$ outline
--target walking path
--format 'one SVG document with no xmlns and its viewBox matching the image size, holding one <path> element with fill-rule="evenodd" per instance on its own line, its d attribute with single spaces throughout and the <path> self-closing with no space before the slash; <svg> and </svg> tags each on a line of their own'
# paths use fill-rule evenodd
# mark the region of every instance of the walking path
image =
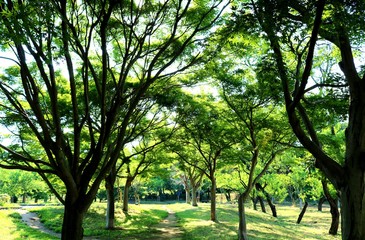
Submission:
<svg viewBox="0 0 365 240">
<path fill-rule="evenodd" d="M 157 240 L 172 239 L 177 240 L 182 239 L 183 235 L 183 231 L 181 229 L 178 225 L 176 215 L 173 211 L 167 208 L 166 209 L 168 212 L 168 217 L 166 218 L 158 224 L 152 227 L 152 229 L 156 230 L 156 233 L 153 233 L 149 239 Z"/>
<path fill-rule="evenodd" d="M 148 238 L 150 240 L 173 240 L 171 239 L 178 240 L 183 238 L 183 232 L 178 225 L 176 216 L 174 212 L 167 208 L 166 209 L 168 213 L 168 217 L 166 218 L 158 224 L 152 227 L 152 231 Z M 37 214 L 33 212 L 29 212 L 26 208 L 21 208 L 16 211 L 22 216 L 22 221 L 32 228 L 36 229 L 40 231 L 56 237 L 61 239 L 61 234 L 55 232 L 47 228 L 41 223 L 39 218 Z M 86 237 L 83 239 L 96 239 L 91 237 Z"/>
<path fill-rule="evenodd" d="M 21 208 L 16 211 L 21 215 L 22 219 L 22 221 L 32 228 L 36 229 L 40 231 L 56 237 L 61 238 L 61 234 L 59 233 L 57 233 L 47 228 L 41 223 L 39 218 L 37 214 L 33 212 L 29 212 L 26 208 Z"/>
</svg>

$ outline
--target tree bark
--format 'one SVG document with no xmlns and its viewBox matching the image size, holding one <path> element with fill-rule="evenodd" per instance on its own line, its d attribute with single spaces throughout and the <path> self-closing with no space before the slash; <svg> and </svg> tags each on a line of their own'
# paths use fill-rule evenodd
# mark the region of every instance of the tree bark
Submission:
<svg viewBox="0 0 365 240">
<path fill-rule="evenodd" d="M 340 214 L 338 208 L 337 202 L 337 198 L 333 198 L 330 193 L 328 188 L 326 180 L 321 180 L 322 184 L 324 193 L 329 203 L 330 207 L 330 211 L 332 219 L 331 224 L 329 231 L 329 234 L 333 235 L 337 235 L 339 224 L 340 219 L 339 218 Z"/>
<path fill-rule="evenodd" d="M 264 202 L 262 198 L 263 197 L 257 196 L 257 198 L 260 204 L 261 209 L 263 213 L 266 213 L 266 210 Z"/>
<path fill-rule="evenodd" d="M 297 220 L 297 224 L 301 224 L 300 223 L 305 213 L 308 206 L 308 202 L 306 200 L 304 206 L 302 209 L 300 214 L 299 215 L 298 219 Z"/>
<path fill-rule="evenodd" d="M 227 202 L 231 203 L 232 202 L 231 197 L 230 191 L 228 190 L 229 191 L 225 191 L 224 193 L 227 200 Z"/>
<path fill-rule="evenodd" d="M 245 208 L 244 203 L 245 199 L 243 194 L 240 194 L 238 200 L 238 207 L 239 219 L 239 223 L 238 234 L 239 240 L 248 240 L 247 232 L 247 228 L 245 214 Z"/>
<path fill-rule="evenodd" d="M 253 197 L 252 200 L 254 210 L 257 211 L 257 204 L 258 200 L 257 197 Z"/>
<path fill-rule="evenodd" d="M 189 204 L 191 203 L 190 191 L 191 190 L 185 187 L 186 199 L 186 203 Z"/>
<path fill-rule="evenodd" d="M 273 217 L 277 217 L 277 214 L 276 207 L 272 202 L 269 196 L 267 199 L 267 200 L 271 210 Z"/>
<path fill-rule="evenodd" d="M 277 217 L 276 206 L 272 203 L 271 198 L 271 197 L 268 192 L 265 191 L 264 187 L 262 187 L 260 183 L 256 183 L 256 188 L 261 191 L 264 195 L 270 207 L 273 217 Z"/>
<path fill-rule="evenodd" d="M 114 188 L 117 177 L 117 173 L 116 166 L 113 166 L 110 172 L 105 178 L 105 186 L 107 198 L 106 220 L 106 229 L 114 229 L 115 227 L 115 207 Z"/>
<path fill-rule="evenodd" d="M 105 184 L 107 199 L 106 219 L 106 229 L 114 229 L 115 227 L 115 207 L 114 188 L 114 182 L 110 176 L 109 175 L 106 179 L 105 177 Z"/>
<path fill-rule="evenodd" d="M 319 199 L 318 206 L 318 211 L 322 212 L 320 211 L 322 211 L 323 204 L 326 200 L 326 197 L 322 197 Z"/>
<path fill-rule="evenodd" d="M 124 188 L 123 199 L 123 212 L 128 213 L 129 196 L 129 189 L 131 185 L 132 181 L 133 180 L 129 177 L 127 177 L 126 183 Z"/>
<path fill-rule="evenodd" d="M 211 179 L 211 219 L 209 220 L 216 222 L 217 222 L 216 211 L 216 180 L 213 174 L 213 177 Z"/>
<path fill-rule="evenodd" d="M 333 235 L 337 235 L 338 231 L 338 229 L 340 221 L 340 215 L 337 204 L 337 203 L 336 199 L 333 203 L 331 200 L 330 207 L 330 212 L 332 217 L 331 221 L 331 225 L 329 230 L 329 234 Z"/>
<path fill-rule="evenodd" d="M 197 187 L 194 187 L 193 185 L 192 190 L 192 206 L 198 206 L 197 201 Z"/>
<path fill-rule="evenodd" d="M 83 222 L 83 218 L 86 211 L 84 212 L 80 209 L 79 205 L 74 201 L 71 201 L 71 197 L 66 195 L 66 197 L 64 209 L 64 215 L 62 227 L 61 239 L 64 240 L 82 240 L 83 238 L 83 228 L 82 226 Z"/>
<path fill-rule="evenodd" d="M 341 216 L 342 222 L 341 220 L 342 238 L 344 240 L 361 240 L 365 239 L 365 230 L 364 226 L 365 212 L 363 207 L 364 205 L 364 191 L 361 189 L 364 189 L 363 182 L 356 183 L 350 184 L 342 188 L 341 195 Z M 349 176 L 351 183 L 353 177 Z"/>
</svg>

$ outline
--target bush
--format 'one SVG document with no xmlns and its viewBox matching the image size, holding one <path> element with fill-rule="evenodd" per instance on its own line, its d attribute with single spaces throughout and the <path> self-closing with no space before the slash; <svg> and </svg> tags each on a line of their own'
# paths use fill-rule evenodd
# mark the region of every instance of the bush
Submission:
<svg viewBox="0 0 365 240">
<path fill-rule="evenodd" d="M 0 206 L 6 205 L 5 204 L 10 202 L 10 196 L 7 194 L 0 194 Z"/>
</svg>

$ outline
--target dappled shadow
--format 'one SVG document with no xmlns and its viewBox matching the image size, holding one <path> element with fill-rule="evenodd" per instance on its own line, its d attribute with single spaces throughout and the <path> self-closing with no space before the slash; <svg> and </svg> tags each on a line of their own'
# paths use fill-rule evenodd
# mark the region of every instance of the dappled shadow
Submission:
<svg viewBox="0 0 365 240">
<path fill-rule="evenodd" d="M 154 230 L 152 234 L 147 238 L 149 239 L 180 239 L 183 237 L 184 233 L 178 224 L 176 216 L 174 212 L 168 209 L 167 208 L 168 215 L 165 219 L 158 224 L 151 227 L 151 230 Z"/>
</svg>

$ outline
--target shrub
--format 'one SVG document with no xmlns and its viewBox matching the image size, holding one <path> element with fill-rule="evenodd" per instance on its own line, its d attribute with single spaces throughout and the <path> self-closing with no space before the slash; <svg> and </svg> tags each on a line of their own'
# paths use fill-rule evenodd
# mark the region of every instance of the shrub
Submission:
<svg viewBox="0 0 365 240">
<path fill-rule="evenodd" d="M 10 196 L 7 194 L 0 194 L 0 206 L 6 205 L 5 204 L 10 202 Z"/>
</svg>

